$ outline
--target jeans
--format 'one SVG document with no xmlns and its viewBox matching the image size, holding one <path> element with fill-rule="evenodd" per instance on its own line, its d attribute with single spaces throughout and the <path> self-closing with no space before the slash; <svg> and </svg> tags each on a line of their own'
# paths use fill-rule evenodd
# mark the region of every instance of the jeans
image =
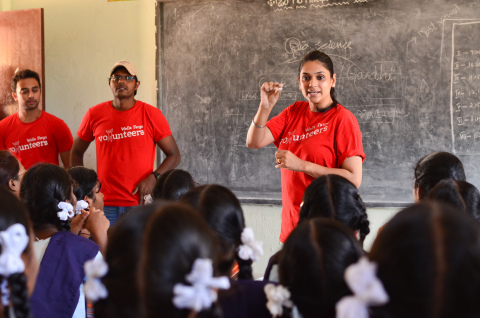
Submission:
<svg viewBox="0 0 480 318">
<path fill-rule="evenodd" d="M 110 226 L 113 226 L 119 216 L 123 214 L 129 209 L 133 207 L 128 207 L 108 206 L 104 206 L 104 213 L 106 217 L 110 222 Z"/>
</svg>

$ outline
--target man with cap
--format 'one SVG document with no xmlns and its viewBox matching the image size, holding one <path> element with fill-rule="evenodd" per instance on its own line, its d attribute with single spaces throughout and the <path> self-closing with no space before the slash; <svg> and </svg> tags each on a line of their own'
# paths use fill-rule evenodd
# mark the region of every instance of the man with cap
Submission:
<svg viewBox="0 0 480 318">
<path fill-rule="evenodd" d="M 180 153 L 171 132 L 167 121 L 159 109 L 135 99 L 136 92 L 140 84 L 136 67 L 133 63 L 126 61 L 118 61 L 111 69 L 109 75 L 109 85 L 114 96 L 113 100 L 102 103 L 89 109 L 82 120 L 72 148 L 71 155 L 72 166 L 83 165 L 83 156 L 91 142 L 95 139 L 97 160 L 97 174 L 101 182 L 105 205 L 104 210 L 106 216 L 110 221 L 110 225 L 114 224 L 119 215 L 124 213 L 130 207 L 144 203 L 145 196 L 151 193 L 156 180 L 163 173 L 176 167 L 180 162 Z M 157 144 L 166 157 L 157 169 L 153 170 Z"/>
<path fill-rule="evenodd" d="M 39 162 L 50 163 L 59 165 L 59 156 L 65 168 L 68 168 L 70 163 L 70 152 L 73 141 L 72 135 L 70 130 L 63 120 L 42 110 L 39 106 L 41 97 L 41 87 L 40 78 L 38 72 L 26 69 L 16 72 L 12 79 L 11 85 L 13 98 L 18 104 L 18 112 L 5 118 L 0 121 L 0 150 L 7 150 L 13 154 L 21 163 L 25 169 L 29 169 L 33 165 Z"/>
</svg>

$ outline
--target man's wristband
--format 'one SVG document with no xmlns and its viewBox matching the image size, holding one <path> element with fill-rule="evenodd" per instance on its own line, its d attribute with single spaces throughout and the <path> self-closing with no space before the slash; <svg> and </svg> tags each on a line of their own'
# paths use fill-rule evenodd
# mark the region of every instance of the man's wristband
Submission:
<svg viewBox="0 0 480 318">
<path fill-rule="evenodd" d="M 150 173 L 153 174 L 156 179 L 157 179 L 162 175 L 160 173 L 153 171 L 155 172 Z"/>
</svg>

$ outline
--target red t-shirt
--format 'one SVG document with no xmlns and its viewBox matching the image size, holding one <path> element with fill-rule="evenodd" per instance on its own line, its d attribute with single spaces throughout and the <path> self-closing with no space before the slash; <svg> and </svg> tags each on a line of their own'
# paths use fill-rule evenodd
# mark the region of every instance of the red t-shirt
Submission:
<svg viewBox="0 0 480 318">
<path fill-rule="evenodd" d="M 83 119 L 77 133 L 78 137 L 87 142 L 95 141 L 96 146 L 97 168 L 98 177 L 102 184 L 102 192 L 105 196 L 104 201 L 106 206 L 133 206 L 138 205 L 138 192 L 135 196 L 131 194 L 139 182 L 148 176 L 153 170 L 157 142 L 172 134 L 167 121 L 159 109 L 139 101 L 131 108 L 125 111 L 119 111 L 115 109 L 110 101 L 95 106 L 89 109 Z"/>
<path fill-rule="evenodd" d="M 0 149 L 10 151 L 22 164 L 26 169 L 30 168 L 33 164 L 40 162 L 50 163 L 58 165 L 59 161 L 58 157 L 60 152 L 70 151 L 73 143 L 73 138 L 70 130 L 64 121 L 42 110 L 40 117 L 32 123 L 23 123 L 19 118 L 18 113 L 11 115 L 0 121 Z"/>
<path fill-rule="evenodd" d="M 364 161 L 365 157 L 363 150 L 361 131 L 355 116 L 340 104 L 323 113 L 311 112 L 308 102 L 301 101 L 289 106 L 277 116 L 268 121 L 267 126 L 273 134 L 276 147 L 281 150 L 288 150 L 301 159 L 329 168 L 340 168 L 347 157 L 360 156 Z M 282 189 L 282 216 L 280 240 L 283 243 L 299 221 L 299 211 L 305 189 L 312 182 L 314 178 L 302 172 L 296 172 L 286 169 L 281 169 Z"/>
</svg>

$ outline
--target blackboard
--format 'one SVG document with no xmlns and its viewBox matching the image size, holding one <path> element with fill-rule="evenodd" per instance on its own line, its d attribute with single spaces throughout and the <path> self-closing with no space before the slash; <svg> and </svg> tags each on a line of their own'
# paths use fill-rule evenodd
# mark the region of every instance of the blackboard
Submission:
<svg viewBox="0 0 480 318">
<path fill-rule="evenodd" d="M 278 202 L 281 197 L 280 172 L 274 168 L 274 154 L 276 149 L 273 145 L 257 150 L 246 148 L 245 141 L 248 128 L 260 102 L 259 89 L 264 80 L 287 83 L 271 116 L 303 97 L 298 87 L 298 63 L 302 56 L 314 49 L 322 50 L 332 57 L 337 77 L 336 89 L 339 102 L 354 113 L 362 130 L 364 149 L 367 156 L 363 166 L 363 181 L 360 189 L 363 199 L 371 205 L 396 206 L 412 202 L 413 169 L 419 158 L 434 151 L 454 152 L 465 164 L 468 181 L 480 187 L 480 1 L 419 0 L 245 0 L 241 1 L 187 1 L 159 2 L 157 12 L 159 105 L 167 118 L 182 155 L 181 168 L 189 171 L 199 183 L 217 183 L 229 187 L 245 202 Z"/>
</svg>

